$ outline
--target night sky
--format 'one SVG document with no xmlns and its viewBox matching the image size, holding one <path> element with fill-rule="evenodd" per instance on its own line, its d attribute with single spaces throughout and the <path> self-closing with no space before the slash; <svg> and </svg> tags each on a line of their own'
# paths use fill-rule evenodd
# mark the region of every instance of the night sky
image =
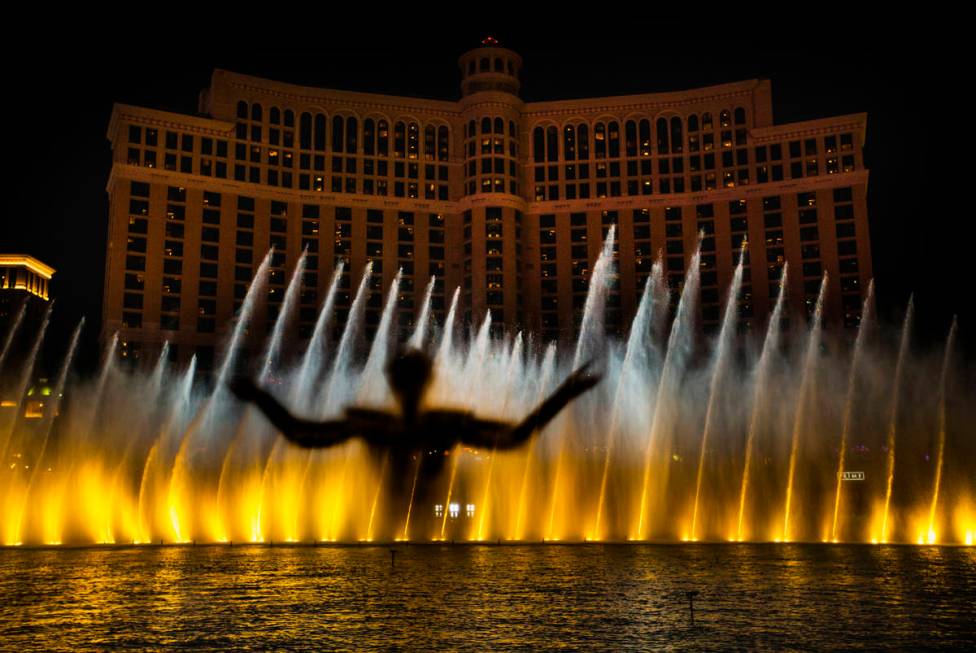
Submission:
<svg viewBox="0 0 976 653">
<path fill-rule="evenodd" d="M 171 28 L 161 35 L 134 29 L 113 32 L 109 38 L 118 46 L 103 51 L 93 35 L 48 37 L 39 47 L 50 54 L 42 58 L 20 51 L 5 51 L 8 96 L 5 207 L 0 236 L 0 251 L 30 253 L 58 269 L 51 289 L 58 302 L 49 359 L 62 350 L 72 327 L 83 314 L 88 318 L 83 368 L 94 364 L 100 320 L 108 205 L 105 187 L 110 165 L 110 148 L 105 135 L 113 101 L 195 114 L 198 92 L 207 86 L 214 67 L 310 86 L 454 100 L 459 94 L 456 58 L 490 32 L 524 58 L 522 99 L 528 101 L 676 90 L 759 77 L 771 78 L 776 124 L 857 112 L 868 112 L 865 158 L 870 174 L 868 205 L 879 313 L 888 322 L 899 322 L 910 293 L 915 292 L 918 348 L 939 350 L 953 314 L 959 314 L 962 344 L 969 359 L 974 353 L 973 254 L 962 235 L 974 212 L 965 198 L 972 183 L 956 165 L 968 148 L 957 140 L 971 130 L 971 104 L 960 97 L 968 72 L 956 80 L 956 67 L 964 62 L 950 34 L 935 34 L 941 45 L 923 44 L 931 36 L 904 29 L 892 32 L 844 17 L 804 27 L 797 23 L 751 29 L 716 24 L 698 29 L 670 21 L 631 24 L 624 34 L 607 32 L 607 40 L 572 37 L 592 26 L 585 20 L 571 29 L 514 30 L 492 24 L 435 33 L 401 27 L 397 33 L 331 28 L 290 38 L 287 33 L 216 36 L 233 30 Z"/>
</svg>

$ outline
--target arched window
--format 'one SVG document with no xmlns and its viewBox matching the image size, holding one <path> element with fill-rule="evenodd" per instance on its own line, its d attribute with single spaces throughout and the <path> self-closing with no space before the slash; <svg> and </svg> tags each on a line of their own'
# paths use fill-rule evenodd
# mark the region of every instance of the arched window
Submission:
<svg viewBox="0 0 976 653">
<path fill-rule="evenodd" d="M 507 61 L 507 66 L 508 74 L 512 76 L 514 76 L 515 75 L 513 62 L 510 60 Z"/>
<path fill-rule="evenodd" d="M 262 114 L 263 116 L 262 106 L 258 103 L 256 103 L 251 106 L 251 119 L 258 122 L 262 121 Z"/>
<path fill-rule="evenodd" d="M 635 121 L 631 120 L 625 123 L 625 151 L 627 157 L 636 157 L 637 153 L 637 126 Z"/>
<path fill-rule="evenodd" d="M 602 123 L 598 123 L 595 125 L 594 136 L 594 153 L 596 158 L 606 158 L 606 126 Z"/>
<path fill-rule="evenodd" d="M 381 156 L 387 156 L 389 153 L 389 129 L 388 122 L 384 120 L 379 120 L 377 123 L 377 154 Z"/>
<path fill-rule="evenodd" d="M 670 153 L 668 124 L 666 119 L 662 117 L 656 121 L 657 149 L 658 153 Z"/>
<path fill-rule="evenodd" d="M 480 60 L 479 65 L 479 72 L 489 72 L 490 68 L 490 60 L 486 57 Z"/>
<path fill-rule="evenodd" d="M 589 159 L 589 149 L 588 124 L 582 123 L 577 126 L 577 148 L 579 161 L 580 160 L 584 161 Z"/>
<path fill-rule="evenodd" d="M 475 73 L 475 62 L 473 59 L 468 62 L 468 66 L 467 71 L 468 75 L 471 75 Z"/>
<path fill-rule="evenodd" d="M 424 158 L 432 160 L 436 159 L 436 129 L 431 125 L 427 125 L 424 129 Z"/>
<path fill-rule="evenodd" d="M 736 107 L 734 110 L 734 119 L 735 125 L 746 125 L 746 113 L 744 107 Z"/>
<path fill-rule="evenodd" d="M 375 151 L 375 123 L 373 119 L 368 118 L 364 120 L 363 131 L 363 142 L 364 154 L 369 155 L 374 155 Z"/>
<path fill-rule="evenodd" d="M 311 114 L 305 112 L 300 115 L 299 134 L 299 140 L 300 148 L 306 150 L 311 149 L 312 135 L 312 119 Z"/>
<path fill-rule="evenodd" d="M 556 126 L 551 126 L 547 128 L 546 138 L 547 142 L 547 161 L 553 162 L 558 160 L 558 139 L 559 135 Z"/>
<path fill-rule="evenodd" d="M 683 146 L 682 122 L 680 117 L 675 116 L 671 118 L 671 140 L 672 152 L 679 153 L 683 150 L 682 144 Z"/>
<path fill-rule="evenodd" d="M 248 108 L 247 103 L 242 100 L 237 102 L 237 110 L 236 114 L 238 118 L 244 119 L 246 120 L 248 116 Z"/>
<path fill-rule="evenodd" d="M 646 119 L 642 119 L 639 123 L 639 140 L 640 156 L 645 157 L 651 155 L 651 145 L 650 122 Z"/>
<path fill-rule="evenodd" d="M 488 117 L 484 117 L 481 122 L 481 134 L 483 135 L 491 133 L 491 119 Z"/>
<path fill-rule="evenodd" d="M 344 148 L 344 119 L 339 116 L 334 116 L 332 123 L 332 151 L 335 153 L 341 153 Z"/>
<path fill-rule="evenodd" d="M 720 127 L 727 127 L 731 125 L 731 113 L 727 109 L 721 111 L 720 116 Z"/>
<path fill-rule="evenodd" d="M 276 125 L 280 124 L 281 120 L 281 113 L 278 107 L 273 106 L 269 110 L 269 120 L 271 124 Z"/>
<path fill-rule="evenodd" d="M 449 142 L 450 144 L 449 130 L 447 126 L 440 126 L 437 131 L 438 145 L 438 161 L 447 161 L 449 158 Z"/>
<path fill-rule="evenodd" d="M 468 138 L 474 138 L 477 133 L 477 122 L 473 119 L 468 122 Z"/>
<path fill-rule="evenodd" d="M 405 157 L 406 151 L 406 127 L 404 123 L 398 121 L 394 127 L 394 142 L 393 149 L 395 157 L 400 158 Z"/>
<path fill-rule="evenodd" d="M 290 109 L 286 109 L 284 113 L 284 123 L 285 127 L 294 127 L 295 123 L 294 112 Z"/>
<path fill-rule="evenodd" d="M 496 117 L 494 120 L 494 133 L 500 135 L 504 135 L 505 131 L 504 124 L 504 120 L 500 117 Z"/>
<path fill-rule="evenodd" d="M 517 138 L 517 127 L 515 121 L 509 121 L 509 137 L 513 139 Z"/>
<path fill-rule="evenodd" d="M 701 126 L 702 130 L 713 130 L 713 122 L 711 114 L 708 112 L 702 113 L 701 122 Z"/>
<path fill-rule="evenodd" d="M 689 132 L 695 132 L 699 131 L 699 120 L 697 114 L 690 114 L 687 119 L 687 127 Z"/>
<path fill-rule="evenodd" d="M 504 72 L 504 65 L 502 59 L 498 58 L 494 58 L 494 72 Z"/>
<path fill-rule="evenodd" d="M 354 117 L 348 117 L 346 121 L 346 152 L 350 154 L 355 154 L 357 151 L 358 139 L 358 120 Z"/>
<path fill-rule="evenodd" d="M 620 155 L 620 143 L 619 126 L 616 121 L 612 121 L 607 125 L 608 145 L 608 152 L 609 158 L 618 158 Z"/>
<path fill-rule="evenodd" d="M 326 116 L 320 113 L 315 115 L 314 122 L 314 150 L 323 151 L 326 149 Z"/>
<path fill-rule="evenodd" d="M 563 130 L 564 138 L 564 159 L 567 161 L 574 161 L 576 158 L 576 137 L 574 125 L 566 125 Z"/>
<path fill-rule="evenodd" d="M 412 122 L 408 124 L 407 133 L 407 155 L 409 159 L 417 159 L 419 155 L 419 141 L 420 133 L 418 123 Z"/>
<path fill-rule="evenodd" d="M 545 150 L 545 134 L 544 129 L 540 126 L 538 126 L 533 129 L 533 157 L 535 162 L 539 163 L 544 162 L 545 158 L 544 152 Z"/>
</svg>

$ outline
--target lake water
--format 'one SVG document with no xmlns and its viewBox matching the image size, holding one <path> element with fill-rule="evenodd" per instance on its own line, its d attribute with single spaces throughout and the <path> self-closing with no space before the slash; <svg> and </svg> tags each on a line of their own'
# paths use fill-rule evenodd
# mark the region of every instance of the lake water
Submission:
<svg viewBox="0 0 976 653">
<path fill-rule="evenodd" d="M 976 644 L 976 547 L 943 547 L 814 545 L 622 545 L 396 546 L 395 566 L 388 546 L 224 546 L 61 549 L 0 549 L 0 649 L 11 650 L 199 649 L 276 650 L 622 650 L 673 649 L 973 648 Z M 695 624 L 691 625 L 686 593 L 696 589 Z"/>
</svg>

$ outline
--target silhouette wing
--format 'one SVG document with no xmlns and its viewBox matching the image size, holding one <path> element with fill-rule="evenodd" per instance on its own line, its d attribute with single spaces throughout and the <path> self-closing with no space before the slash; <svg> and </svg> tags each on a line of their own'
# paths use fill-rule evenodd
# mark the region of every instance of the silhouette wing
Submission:
<svg viewBox="0 0 976 653">
<path fill-rule="evenodd" d="M 591 363 L 587 362 L 567 377 L 557 390 L 519 423 L 515 424 L 499 421 L 472 418 L 467 425 L 466 433 L 460 436 L 461 441 L 471 446 L 492 447 L 499 449 L 508 449 L 517 447 L 529 439 L 533 433 L 543 428 L 571 401 L 596 385 L 601 379 L 600 375 L 587 373 Z"/>
<path fill-rule="evenodd" d="M 240 378 L 231 382 L 230 389 L 242 401 L 253 403 L 278 430 L 290 441 L 300 446 L 308 448 L 321 448 L 340 444 L 357 434 L 351 429 L 349 420 L 312 421 L 296 417 L 269 393 L 259 387 L 249 379 Z"/>
</svg>

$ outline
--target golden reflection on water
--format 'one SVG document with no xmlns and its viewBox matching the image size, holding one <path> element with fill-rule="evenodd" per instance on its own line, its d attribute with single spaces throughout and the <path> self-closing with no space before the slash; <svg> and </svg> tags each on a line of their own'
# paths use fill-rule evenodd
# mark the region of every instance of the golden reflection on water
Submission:
<svg viewBox="0 0 976 653">
<path fill-rule="evenodd" d="M 547 649 L 556 647 L 625 649 L 746 647 L 775 648 L 966 646 L 973 643 L 972 618 L 976 589 L 976 550 L 960 547 L 699 544 L 693 545 L 457 545 L 398 545 L 394 564 L 387 546 L 221 546 L 6 549 L 0 552 L 0 621 L 5 647 L 50 649 L 111 648 L 278 648 L 387 650 L 391 648 L 477 650 L 506 648 Z M 686 591 L 697 590 L 695 627 L 689 625 Z"/>
</svg>

